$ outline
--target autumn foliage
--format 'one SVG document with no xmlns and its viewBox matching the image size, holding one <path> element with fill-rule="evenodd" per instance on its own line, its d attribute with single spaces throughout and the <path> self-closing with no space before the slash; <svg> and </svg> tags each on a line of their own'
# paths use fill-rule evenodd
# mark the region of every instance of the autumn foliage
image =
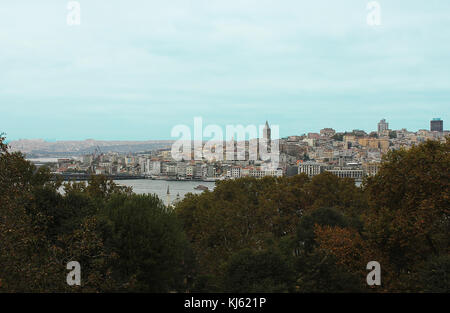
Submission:
<svg viewBox="0 0 450 313">
<path fill-rule="evenodd" d="M 242 251 L 277 251 L 285 256 L 284 263 L 294 268 L 296 279 L 287 285 L 285 291 L 315 292 L 392 292 L 449 291 L 449 247 L 450 143 L 448 139 L 446 143 L 428 141 L 409 150 L 401 150 L 388 153 L 378 174 L 366 180 L 361 188 L 356 187 L 352 179 L 341 179 L 329 173 L 324 173 L 310 179 L 304 175 L 290 177 L 257 179 L 249 178 L 220 182 L 214 191 L 186 197 L 177 207 L 178 216 L 183 220 L 185 229 L 197 258 L 198 270 L 197 274 L 202 283 L 192 289 L 201 291 L 227 290 L 221 283 L 230 281 L 223 269 L 229 269 L 230 261 L 237 269 L 246 267 L 236 261 L 251 262 L 247 259 L 238 257 Z M 383 277 L 381 286 L 370 287 L 366 284 L 367 264 L 370 260 L 381 263 Z M 266 279 L 265 288 L 271 290 L 266 281 L 276 281 L 275 277 Z M 437 272 L 445 274 L 439 280 Z M 246 272 L 241 271 L 242 279 L 246 277 Z M 235 283 L 243 285 L 244 281 Z"/>
<path fill-rule="evenodd" d="M 385 157 L 379 173 L 365 180 L 360 188 L 350 179 L 341 179 L 329 173 L 324 173 L 310 179 L 305 175 L 276 178 L 246 178 L 218 182 L 215 189 L 198 195 L 188 194 L 174 209 L 168 208 L 154 195 L 135 195 L 131 189 L 121 187 L 101 176 L 94 176 L 89 183 L 63 183 L 55 179 L 45 167 L 36 168 L 19 153 L 10 153 L 2 137 L 0 143 L 0 292 L 254 292 L 449 292 L 450 256 L 449 252 L 450 210 L 450 142 L 428 141 L 410 149 L 389 152 Z M 66 285 L 66 262 L 77 259 L 82 265 L 82 286 L 76 287 Z M 366 264 L 371 261 L 380 262 L 382 271 L 382 286 L 368 286 L 366 282 Z"/>
</svg>

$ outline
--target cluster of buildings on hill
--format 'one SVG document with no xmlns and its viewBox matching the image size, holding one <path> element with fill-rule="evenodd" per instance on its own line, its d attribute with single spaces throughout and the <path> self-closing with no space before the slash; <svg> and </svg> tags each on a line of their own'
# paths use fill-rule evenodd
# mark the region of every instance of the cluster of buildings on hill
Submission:
<svg viewBox="0 0 450 313">
<path fill-rule="evenodd" d="M 443 131 L 443 121 L 439 119 L 433 119 L 430 124 L 430 130 L 420 130 L 416 132 L 410 132 L 405 129 L 391 130 L 387 121 L 383 118 L 378 124 L 377 130 L 368 134 L 361 130 L 353 130 L 352 132 L 338 133 L 329 128 L 322 129 L 319 133 L 310 133 L 304 136 L 288 137 L 280 151 L 292 157 L 303 154 L 304 157 L 298 160 L 297 166 L 287 168 L 287 175 L 300 173 L 304 173 L 311 177 L 327 171 L 343 178 L 347 177 L 360 181 L 366 176 L 372 176 L 377 173 L 383 156 L 389 151 L 403 148 L 408 149 L 413 145 L 429 140 L 438 140 L 445 141 L 445 137 L 449 135 L 449 131 Z"/>
<path fill-rule="evenodd" d="M 430 139 L 444 141 L 449 132 L 443 130 L 443 121 L 439 119 L 433 119 L 430 126 L 430 130 L 420 130 L 416 132 L 410 132 L 405 129 L 391 130 L 387 121 L 383 118 L 378 124 L 377 130 L 368 134 L 362 130 L 354 130 L 350 132 L 338 133 L 333 128 L 324 128 L 318 133 L 310 133 L 299 136 L 291 136 L 277 140 L 279 159 L 275 168 L 266 161 L 249 158 L 246 150 L 246 156 L 243 160 L 228 159 L 218 160 L 205 159 L 199 160 L 177 161 L 172 158 L 172 153 L 170 149 L 160 149 L 146 153 L 126 154 L 96 152 L 78 159 L 58 159 L 57 163 L 53 164 L 53 171 L 61 173 L 76 173 L 118 175 L 132 175 L 155 179 L 178 180 L 197 180 L 212 181 L 222 179 L 230 179 L 243 177 L 288 176 L 304 173 L 311 177 L 326 171 L 330 172 L 340 177 L 347 177 L 360 181 L 366 176 L 376 175 L 383 155 L 389 151 L 412 146 Z M 271 140 L 269 127 L 266 123 L 265 139 Z M 253 144 L 246 141 L 246 149 Z"/>
</svg>

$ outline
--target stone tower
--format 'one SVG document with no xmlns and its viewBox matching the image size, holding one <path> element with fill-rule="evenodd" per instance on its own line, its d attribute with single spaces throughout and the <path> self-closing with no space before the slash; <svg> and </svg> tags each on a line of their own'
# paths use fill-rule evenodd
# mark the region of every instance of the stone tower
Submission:
<svg viewBox="0 0 450 313">
<path fill-rule="evenodd" d="M 267 152 L 271 153 L 271 131 L 270 127 L 268 123 L 268 121 L 266 121 L 263 131 L 263 137 L 264 141 L 267 146 Z"/>
<path fill-rule="evenodd" d="M 263 131 L 263 138 L 268 140 L 266 141 L 270 142 L 271 140 L 271 130 L 269 126 L 268 121 L 266 121 Z"/>
</svg>

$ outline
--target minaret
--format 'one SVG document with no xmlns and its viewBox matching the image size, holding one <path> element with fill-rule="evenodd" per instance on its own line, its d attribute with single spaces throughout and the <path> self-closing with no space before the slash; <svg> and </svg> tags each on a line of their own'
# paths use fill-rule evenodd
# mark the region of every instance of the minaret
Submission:
<svg viewBox="0 0 450 313">
<path fill-rule="evenodd" d="M 169 184 L 167 187 L 167 206 L 170 206 L 171 201 L 170 200 L 170 195 Z"/>
</svg>

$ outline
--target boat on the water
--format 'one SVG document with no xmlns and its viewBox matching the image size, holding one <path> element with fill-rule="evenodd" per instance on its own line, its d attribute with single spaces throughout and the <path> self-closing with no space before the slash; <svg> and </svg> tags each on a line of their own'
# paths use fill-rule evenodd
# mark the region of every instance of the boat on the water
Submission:
<svg viewBox="0 0 450 313">
<path fill-rule="evenodd" d="M 210 189 L 206 186 L 202 185 L 199 185 L 193 188 L 196 190 L 200 190 L 205 191 Z"/>
</svg>

